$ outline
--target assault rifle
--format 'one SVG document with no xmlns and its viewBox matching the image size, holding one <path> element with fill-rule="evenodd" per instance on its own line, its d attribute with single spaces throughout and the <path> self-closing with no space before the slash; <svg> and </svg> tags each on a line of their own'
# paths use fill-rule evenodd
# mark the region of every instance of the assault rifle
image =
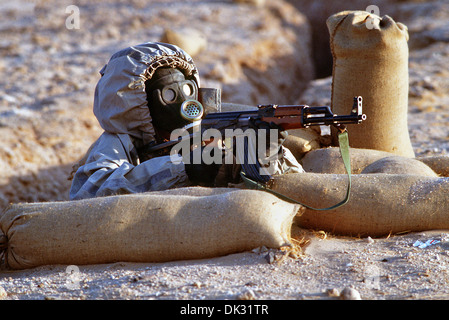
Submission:
<svg viewBox="0 0 449 320">
<path fill-rule="evenodd" d="M 339 115 L 333 114 L 329 106 L 312 107 L 305 105 L 258 105 L 256 110 L 208 113 L 201 119 L 193 122 L 182 129 L 191 130 L 200 127 L 199 131 L 190 133 L 190 138 L 203 133 L 208 129 L 215 129 L 223 132 L 227 129 L 242 129 L 243 131 L 248 128 L 250 119 L 258 119 L 270 123 L 274 123 L 285 130 L 304 128 L 321 125 L 332 125 L 336 127 L 341 131 L 345 131 L 345 124 L 357 124 L 366 119 L 366 115 L 362 111 L 362 97 L 358 96 L 354 98 L 352 109 L 349 115 Z M 140 151 L 149 154 L 175 145 L 180 142 L 181 138 L 157 144 L 149 144 L 141 148 Z M 195 104 L 191 105 L 183 109 L 196 114 Z"/>
</svg>

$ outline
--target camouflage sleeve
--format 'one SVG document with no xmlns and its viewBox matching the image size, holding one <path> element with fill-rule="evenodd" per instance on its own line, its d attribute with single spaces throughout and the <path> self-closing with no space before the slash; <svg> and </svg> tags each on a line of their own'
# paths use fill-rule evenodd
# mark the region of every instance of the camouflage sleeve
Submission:
<svg viewBox="0 0 449 320">
<path fill-rule="evenodd" d="M 103 133 L 88 155 L 85 163 L 77 169 L 73 180 L 69 196 L 71 200 L 73 200 L 103 196 L 144 192 L 148 191 L 165 190 L 170 188 L 188 186 L 189 182 L 188 178 L 185 172 L 184 164 L 181 162 L 177 164 L 171 161 L 170 156 L 164 156 L 151 159 L 144 162 L 140 163 L 133 145 L 128 135 L 120 135 Z"/>
</svg>

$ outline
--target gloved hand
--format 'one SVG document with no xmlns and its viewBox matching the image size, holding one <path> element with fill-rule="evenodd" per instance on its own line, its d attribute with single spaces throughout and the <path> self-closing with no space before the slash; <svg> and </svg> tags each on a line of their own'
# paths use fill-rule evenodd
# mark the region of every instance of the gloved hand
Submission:
<svg viewBox="0 0 449 320">
<path fill-rule="evenodd" d="M 268 152 L 270 149 L 270 147 L 275 148 L 274 150 L 280 151 L 282 145 L 288 136 L 288 132 L 284 130 L 279 126 L 273 122 L 269 123 L 265 121 L 258 119 L 249 119 L 249 128 L 256 130 L 256 141 L 258 138 L 258 134 L 257 134 L 259 130 L 265 130 L 266 142 L 266 151 Z M 277 130 L 277 145 L 270 145 L 270 132 L 271 128 Z M 270 152 L 273 154 L 273 151 Z M 258 147 L 258 140 L 257 145 Z"/>
<path fill-rule="evenodd" d="M 249 144 L 245 149 L 246 155 L 238 154 L 239 159 L 245 159 L 242 163 L 242 169 L 246 176 L 258 182 L 265 183 L 269 181 L 272 177 L 267 173 L 262 173 L 261 168 L 266 166 L 269 162 L 274 161 L 280 157 L 281 149 L 282 145 L 289 134 L 279 126 L 274 123 L 270 123 L 257 119 L 249 119 L 249 128 L 255 130 L 256 141 L 248 141 L 246 142 L 255 144 L 253 148 L 249 148 Z M 259 134 L 260 130 L 265 130 L 265 135 L 266 139 L 265 144 L 265 150 L 258 150 L 259 146 Z M 275 129 L 277 133 L 277 139 L 275 143 L 271 143 L 270 135 L 271 133 L 270 129 Z M 256 151 L 257 160 L 255 164 L 251 159 L 250 153 L 251 153 L 250 149 Z"/>
<path fill-rule="evenodd" d="M 208 187 L 213 187 L 214 185 L 215 179 L 222 165 L 221 163 L 215 164 L 217 163 L 207 164 L 204 163 L 201 156 L 200 163 L 194 163 L 194 152 L 203 152 L 204 147 L 201 147 L 201 150 L 198 150 L 190 152 L 190 160 L 189 164 L 185 164 L 185 170 L 188 177 L 192 185 L 196 185 Z M 213 152 L 217 149 L 213 148 L 211 154 L 213 157 Z"/>
<path fill-rule="evenodd" d="M 219 169 L 218 173 L 215 179 L 214 184 L 215 187 L 228 187 L 230 183 L 231 184 L 237 184 L 241 182 L 240 173 L 241 169 L 241 165 L 237 163 L 235 156 L 233 154 L 232 158 L 232 162 L 228 163 L 224 163 Z"/>
</svg>

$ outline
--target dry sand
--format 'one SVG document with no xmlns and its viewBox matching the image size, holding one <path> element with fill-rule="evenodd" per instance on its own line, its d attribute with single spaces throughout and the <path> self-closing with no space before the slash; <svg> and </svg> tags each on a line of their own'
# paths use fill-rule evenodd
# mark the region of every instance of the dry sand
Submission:
<svg viewBox="0 0 449 320">
<path fill-rule="evenodd" d="M 251 252 L 244 252 L 211 259 L 160 263 L 132 263 L 122 262 L 113 264 L 78 266 L 52 265 L 21 271 L 5 271 L 1 273 L 0 285 L 3 289 L 3 299 L 83 299 L 142 299 L 245 300 L 268 300 L 351 299 L 341 292 L 346 288 L 356 289 L 355 298 L 376 300 L 417 299 L 449 299 L 449 231 L 433 231 L 392 236 L 383 239 L 334 237 L 321 233 L 306 233 L 296 230 L 309 240 L 302 253 L 295 256 L 285 254 L 280 250 L 257 248 Z M 425 242 L 431 240 L 436 240 L 434 244 L 424 248 L 416 247 L 417 241 Z"/>
</svg>

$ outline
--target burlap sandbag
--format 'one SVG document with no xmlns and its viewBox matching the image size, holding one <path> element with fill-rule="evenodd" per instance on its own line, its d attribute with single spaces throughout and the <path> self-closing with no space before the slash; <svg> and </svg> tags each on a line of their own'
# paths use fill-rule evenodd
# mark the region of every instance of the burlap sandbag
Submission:
<svg viewBox="0 0 449 320">
<path fill-rule="evenodd" d="M 341 156 L 339 147 L 331 147 L 329 148 L 318 149 L 309 152 L 302 158 L 301 163 L 306 172 L 321 173 L 328 173 L 345 174 L 345 168 Z M 368 149 L 350 148 L 350 152 L 351 172 L 354 174 L 360 174 L 364 168 L 374 162 L 386 157 L 394 156 L 394 154 L 383 151 L 373 150 Z"/>
<path fill-rule="evenodd" d="M 415 157 L 410 140 L 407 121 L 408 103 L 408 33 L 406 25 L 396 22 L 388 16 L 379 17 L 364 11 L 344 11 L 331 16 L 327 19 L 327 24 L 330 35 L 330 45 L 333 57 L 333 65 L 331 107 L 334 113 L 340 115 L 349 114 L 352 108 L 354 96 L 363 96 L 363 111 L 368 118 L 360 124 L 347 125 L 351 136 L 351 147 L 386 151 L 400 156 Z"/>
<path fill-rule="evenodd" d="M 362 170 L 361 174 L 370 173 L 375 173 L 398 174 L 410 174 L 424 176 L 435 177 L 439 176 L 428 166 L 424 163 L 418 160 L 405 157 L 397 156 L 393 156 L 391 157 L 387 157 L 376 161 L 366 167 Z"/>
<path fill-rule="evenodd" d="M 430 167 L 435 172 L 440 176 L 449 177 L 449 155 L 439 155 L 435 156 L 425 156 L 417 158 L 420 161 L 424 163 Z"/>
<path fill-rule="evenodd" d="M 319 149 L 321 146 L 320 140 L 321 138 L 320 132 L 311 128 L 305 128 L 303 129 L 296 129 L 288 130 L 288 135 L 283 144 L 287 148 L 290 150 L 297 160 L 300 160 L 304 155 L 312 150 Z"/>
<path fill-rule="evenodd" d="M 14 204 L 4 211 L 0 218 L 0 229 L 8 239 L 5 257 L 7 266 L 14 269 L 20 269 L 51 264 L 72 264 L 77 265 L 107 263 L 120 261 L 137 262 L 158 262 L 185 259 L 193 259 L 213 257 L 252 249 L 261 246 L 277 248 L 289 244 L 292 219 L 300 207 L 281 200 L 262 191 L 231 189 L 220 189 L 186 188 L 184 194 L 181 189 L 175 191 L 115 196 L 75 201 L 26 204 Z"/>
<path fill-rule="evenodd" d="M 359 236 L 381 236 L 408 231 L 420 231 L 436 229 L 449 229 L 449 178 L 442 178 L 424 177 L 412 175 L 373 174 L 353 175 L 352 180 L 351 196 L 348 203 L 336 209 L 325 211 L 306 210 L 303 215 L 297 217 L 296 223 L 301 227 L 325 231 L 340 235 Z M 344 199 L 347 187 L 347 176 L 338 174 L 325 174 L 303 173 L 301 174 L 291 174 L 274 177 L 272 189 L 298 201 L 316 208 L 323 208 L 334 205 Z"/>
</svg>

